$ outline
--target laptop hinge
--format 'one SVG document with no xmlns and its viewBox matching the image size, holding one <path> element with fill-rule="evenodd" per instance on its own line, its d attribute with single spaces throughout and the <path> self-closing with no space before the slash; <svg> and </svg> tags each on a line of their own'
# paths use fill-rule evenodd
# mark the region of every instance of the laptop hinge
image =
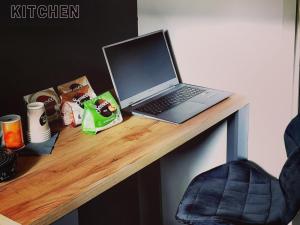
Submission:
<svg viewBox="0 0 300 225">
<path fill-rule="evenodd" d="M 161 91 L 156 93 L 149 96 L 148 97 L 136 102 L 131 104 L 132 107 L 133 105 L 133 107 L 139 104 L 152 98 L 158 95 L 171 89 L 177 86 L 179 83 L 174 85 L 173 85 Z"/>
</svg>

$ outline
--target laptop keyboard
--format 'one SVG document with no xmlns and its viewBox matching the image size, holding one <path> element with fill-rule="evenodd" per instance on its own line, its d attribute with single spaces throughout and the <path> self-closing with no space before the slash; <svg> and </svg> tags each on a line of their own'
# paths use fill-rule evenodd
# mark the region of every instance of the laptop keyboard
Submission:
<svg viewBox="0 0 300 225">
<path fill-rule="evenodd" d="M 153 115 L 157 115 L 174 107 L 188 100 L 201 93 L 205 91 L 205 90 L 188 86 L 184 86 L 168 94 L 143 105 L 135 109 L 136 110 L 141 112 L 148 113 Z"/>
</svg>

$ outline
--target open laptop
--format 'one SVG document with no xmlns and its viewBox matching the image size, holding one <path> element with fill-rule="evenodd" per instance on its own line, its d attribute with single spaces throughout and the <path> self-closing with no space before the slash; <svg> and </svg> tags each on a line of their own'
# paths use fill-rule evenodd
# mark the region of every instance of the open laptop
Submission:
<svg viewBox="0 0 300 225">
<path fill-rule="evenodd" d="M 177 75 L 164 30 L 154 32 L 103 47 L 103 51 L 115 90 L 122 110 L 130 113 L 173 123 L 181 123 L 189 119 L 210 107 L 230 96 L 233 93 L 187 84 L 181 83 Z"/>
</svg>

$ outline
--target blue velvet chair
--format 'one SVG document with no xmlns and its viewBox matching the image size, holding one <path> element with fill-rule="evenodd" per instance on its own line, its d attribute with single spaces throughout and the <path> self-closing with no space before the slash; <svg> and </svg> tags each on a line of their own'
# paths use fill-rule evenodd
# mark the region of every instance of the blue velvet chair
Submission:
<svg viewBox="0 0 300 225">
<path fill-rule="evenodd" d="M 288 158 L 282 169 L 279 179 L 273 177 L 253 162 L 246 160 L 232 161 L 212 169 L 199 175 L 194 178 L 188 187 L 178 207 L 176 215 L 176 219 L 186 224 L 199 225 L 248 225 L 253 224 L 260 225 L 264 224 L 273 225 L 286 225 L 294 218 L 300 207 L 300 117 L 298 114 L 290 123 L 286 129 L 284 136 L 287 154 Z M 269 159 L 272 160 L 272 155 Z"/>
</svg>

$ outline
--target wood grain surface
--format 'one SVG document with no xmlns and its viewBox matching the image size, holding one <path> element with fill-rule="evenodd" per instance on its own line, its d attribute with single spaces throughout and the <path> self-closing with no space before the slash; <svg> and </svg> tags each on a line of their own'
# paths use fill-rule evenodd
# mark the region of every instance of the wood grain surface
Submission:
<svg viewBox="0 0 300 225">
<path fill-rule="evenodd" d="M 247 101 L 242 96 L 234 95 L 233 96 L 180 125 L 171 124 L 135 116 L 126 118 L 124 122 L 112 128 L 95 135 L 87 135 L 82 133 L 79 128 L 65 128 L 61 133 L 52 154 L 48 156 L 22 157 L 18 158 L 18 174 L 17 178 L 9 182 L 0 183 L 0 212 L 4 217 L 0 216 L 0 221 L 6 217 L 22 225 L 33 224 L 48 224 L 54 221 L 85 203 L 153 162 L 227 117 L 246 105 Z M 4 223 L 12 225 L 15 223 Z"/>
</svg>

